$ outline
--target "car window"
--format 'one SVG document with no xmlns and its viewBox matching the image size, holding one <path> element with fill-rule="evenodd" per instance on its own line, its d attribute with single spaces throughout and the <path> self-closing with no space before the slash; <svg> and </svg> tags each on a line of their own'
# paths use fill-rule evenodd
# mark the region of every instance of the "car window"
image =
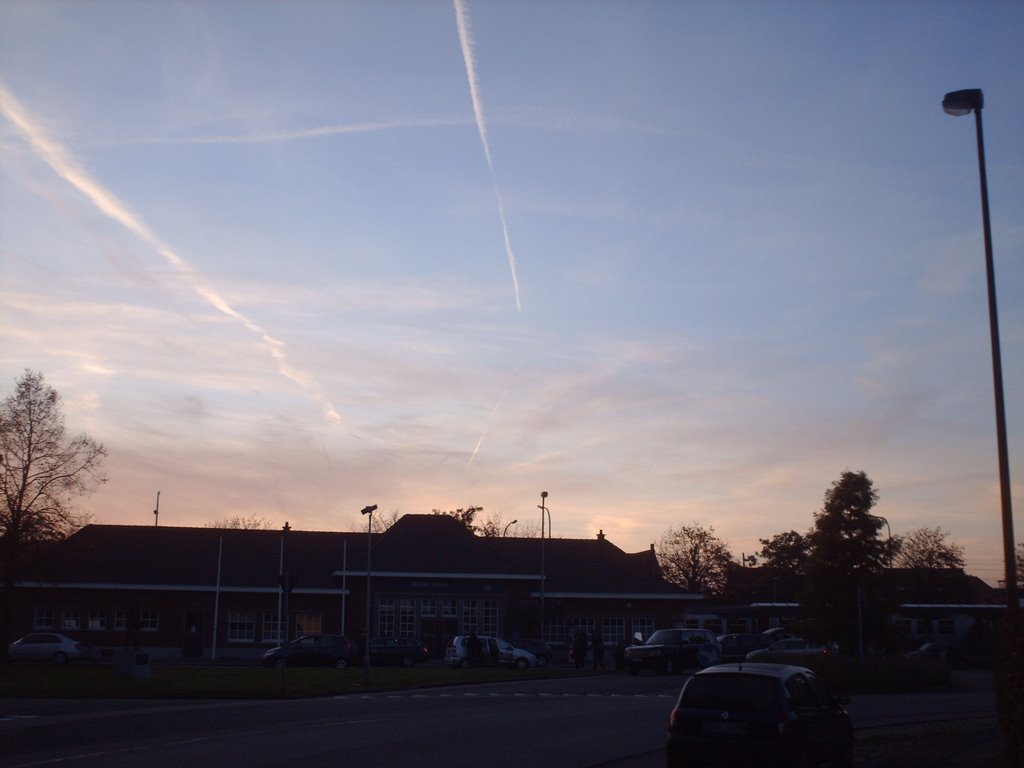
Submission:
<svg viewBox="0 0 1024 768">
<path fill-rule="evenodd" d="M 772 678 L 749 675 L 696 675 L 688 681 L 683 691 L 681 702 L 682 706 L 705 709 L 726 709 L 734 711 L 769 711 L 774 709 L 777 696 L 777 682 Z"/>
<path fill-rule="evenodd" d="M 828 707 L 833 705 L 833 698 L 825 682 L 820 678 L 812 674 L 805 675 L 808 687 L 815 699 L 819 707 Z"/>
<path fill-rule="evenodd" d="M 791 676 L 786 682 L 785 687 L 789 697 L 790 703 L 795 707 L 801 708 L 818 706 L 818 702 L 805 677 L 799 674 Z"/>
<path fill-rule="evenodd" d="M 654 632 L 647 641 L 647 644 L 675 643 L 680 642 L 680 630 L 659 630 Z"/>
</svg>

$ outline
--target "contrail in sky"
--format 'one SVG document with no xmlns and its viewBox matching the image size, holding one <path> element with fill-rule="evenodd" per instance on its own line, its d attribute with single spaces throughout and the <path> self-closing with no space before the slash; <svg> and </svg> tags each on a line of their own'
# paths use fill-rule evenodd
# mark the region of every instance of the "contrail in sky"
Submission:
<svg viewBox="0 0 1024 768">
<path fill-rule="evenodd" d="M 507 384 L 501 396 L 490 413 L 487 423 L 477 442 L 467 463 L 467 470 L 471 467 L 479 451 L 490 428 L 490 424 L 501 407 L 508 393 L 509 385 Z"/>
<path fill-rule="evenodd" d="M 465 65 L 475 118 L 498 204 L 498 211 L 503 231 L 504 243 L 512 278 L 516 302 L 517 310 L 521 311 L 520 294 L 516 270 L 515 256 L 512 249 L 504 203 L 497 186 L 484 113 L 480 97 L 473 52 L 473 45 L 468 14 L 464 0 L 454 0 L 454 4 L 461 48 Z"/>
<path fill-rule="evenodd" d="M 176 270 L 184 277 L 194 292 L 220 312 L 240 322 L 250 331 L 259 336 L 268 347 L 279 373 L 307 390 L 320 405 L 328 421 L 339 422 L 340 416 L 309 374 L 294 369 L 288 363 L 283 342 L 273 337 L 258 325 L 234 309 L 217 291 L 200 283 L 190 265 L 166 244 L 134 213 L 113 194 L 90 176 L 61 145 L 50 139 L 14 96 L 0 83 L 0 111 L 27 140 L 36 153 L 49 165 L 52 170 L 87 198 L 106 216 L 124 227 L 156 251 Z"/>
<path fill-rule="evenodd" d="M 463 125 L 467 122 L 465 118 L 439 118 L 413 118 L 396 120 L 341 124 L 252 134 L 227 134 L 187 137 L 162 137 L 111 142 L 117 145 L 158 144 L 162 145 L 173 144 L 189 145 L 210 144 L 248 144 L 269 143 L 321 138 L 341 135 L 418 128 L 445 127 Z"/>
</svg>

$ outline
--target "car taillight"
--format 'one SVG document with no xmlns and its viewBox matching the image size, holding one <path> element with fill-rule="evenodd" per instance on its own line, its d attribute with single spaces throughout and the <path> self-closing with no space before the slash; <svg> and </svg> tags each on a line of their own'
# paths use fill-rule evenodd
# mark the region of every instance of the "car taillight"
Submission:
<svg viewBox="0 0 1024 768">
<path fill-rule="evenodd" d="M 790 732 L 796 720 L 789 714 L 784 709 L 781 713 L 777 726 L 777 730 L 780 735 L 784 735 Z"/>
<path fill-rule="evenodd" d="M 680 729 L 680 714 L 678 709 L 674 708 L 673 709 L 670 714 L 668 724 L 668 729 L 671 733 Z"/>
</svg>

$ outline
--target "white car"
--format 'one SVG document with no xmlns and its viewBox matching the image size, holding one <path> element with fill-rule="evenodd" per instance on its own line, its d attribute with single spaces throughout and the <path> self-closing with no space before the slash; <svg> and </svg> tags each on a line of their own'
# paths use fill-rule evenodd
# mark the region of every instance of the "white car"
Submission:
<svg viewBox="0 0 1024 768">
<path fill-rule="evenodd" d="M 470 635 L 460 635 L 452 638 L 446 649 L 445 661 L 448 665 L 465 668 L 477 665 L 502 665 L 523 669 L 530 667 L 542 666 L 537 657 L 533 653 L 513 646 L 503 639 L 484 635 L 476 636 L 480 643 L 479 656 L 474 660 L 471 648 Z"/>
<path fill-rule="evenodd" d="M 87 648 L 79 642 L 58 633 L 34 633 L 25 636 L 7 646 L 9 657 L 12 661 L 51 661 L 62 665 L 71 660 L 87 657 Z"/>
</svg>

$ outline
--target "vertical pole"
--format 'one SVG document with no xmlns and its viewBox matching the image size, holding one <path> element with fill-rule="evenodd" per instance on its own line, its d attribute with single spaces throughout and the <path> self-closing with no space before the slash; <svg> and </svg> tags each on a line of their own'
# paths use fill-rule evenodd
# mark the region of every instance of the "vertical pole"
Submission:
<svg viewBox="0 0 1024 768">
<path fill-rule="evenodd" d="M 343 560 L 342 583 L 342 604 L 341 627 L 341 634 L 346 635 L 346 607 L 347 589 L 346 585 L 347 581 L 347 539 L 345 539 L 343 546 Z"/>
<path fill-rule="evenodd" d="M 1018 608 L 1016 567 L 1015 561 L 1011 488 L 1009 466 L 999 331 L 992 243 L 981 110 L 980 106 L 974 109 L 975 114 L 985 253 L 995 403 L 1002 518 L 1002 523 L 1007 607 L 1011 610 Z"/>
<path fill-rule="evenodd" d="M 221 583 L 222 561 L 223 536 L 219 536 L 217 572 L 215 592 L 215 599 L 213 623 L 212 651 L 211 656 L 212 660 L 216 660 L 217 650 L 217 641 L 219 609 L 220 587 Z"/>
</svg>

